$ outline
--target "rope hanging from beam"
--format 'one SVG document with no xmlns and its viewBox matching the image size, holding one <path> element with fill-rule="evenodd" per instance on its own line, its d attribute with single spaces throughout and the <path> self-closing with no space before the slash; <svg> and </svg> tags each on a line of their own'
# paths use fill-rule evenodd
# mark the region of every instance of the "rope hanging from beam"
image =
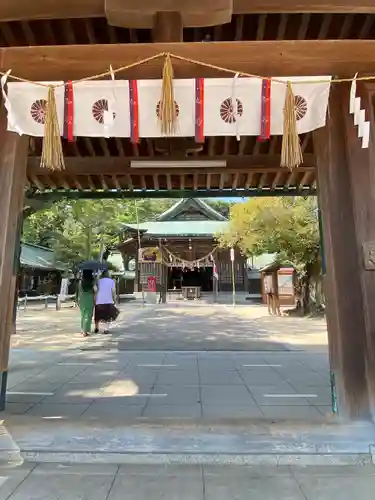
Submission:
<svg viewBox="0 0 375 500">
<path fill-rule="evenodd" d="M 281 155 L 282 159 L 281 166 L 292 169 L 299 166 L 303 161 L 301 147 L 296 125 L 296 116 L 295 97 L 293 93 L 291 82 L 272 77 L 267 77 L 229 69 L 171 53 L 162 52 L 155 55 L 115 69 L 110 68 L 105 72 L 69 82 L 71 85 L 84 82 L 102 79 L 108 77 L 114 79 L 114 75 L 157 59 L 164 59 L 160 105 L 159 123 L 163 134 L 169 136 L 173 135 L 177 126 L 177 113 L 175 107 L 173 83 L 173 70 L 172 63 L 173 59 L 231 74 L 236 78 L 239 76 L 260 79 L 264 81 L 280 83 L 286 86 L 286 97 L 283 111 L 284 117 L 282 149 Z M 31 81 L 11 74 L 9 71 L 0 73 L 3 78 L 10 78 L 17 81 L 36 85 L 48 88 L 48 98 L 46 106 L 46 122 L 43 145 L 43 149 L 41 166 L 51 170 L 64 170 L 64 160 L 62 152 L 62 145 L 56 108 L 55 88 L 65 86 L 64 81 L 55 84 Z M 293 84 L 341 83 L 363 81 L 375 80 L 375 76 L 356 77 L 348 79 L 297 80 L 293 80 Z"/>
</svg>

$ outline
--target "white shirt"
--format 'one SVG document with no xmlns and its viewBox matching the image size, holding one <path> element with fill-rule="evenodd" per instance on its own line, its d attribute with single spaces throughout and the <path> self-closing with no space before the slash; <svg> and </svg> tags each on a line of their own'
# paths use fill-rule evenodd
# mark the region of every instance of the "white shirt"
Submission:
<svg viewBox="0 0 375 500">
<path fill-rule="evenodd" d="M 115 281 L 110 278 L 101 278 L 97 285 L 98 288 L 96 296 L 96 305 L 107 304 L 114 304 L 113 295 L 113 290 L 115 290 Z"/>
</svg>

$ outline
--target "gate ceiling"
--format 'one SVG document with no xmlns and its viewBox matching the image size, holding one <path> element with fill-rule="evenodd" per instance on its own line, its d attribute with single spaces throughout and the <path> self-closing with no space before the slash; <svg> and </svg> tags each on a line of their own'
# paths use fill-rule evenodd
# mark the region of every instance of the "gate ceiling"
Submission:
<svg viewBox="0 0 375 500">
<path fill-rule="evenodd" d="M 198 145 L 191 139 L 142 139 L 139 145 L 132 145 L 129 139 L 80 138 L 74 143 L 63 143 L 66 165 L 66 171 L 54 173 L 40 169 L 41 142 L 40 138 L 30 138 L 28 173 L 28 187 L 35 192 L 66 190 L 102 192 L 116 190 L 130 196 L 140 189 L 144 194 L 167 191 L 228 192 L 234 190 L 246 190 L 250 193 L 284 193 L 288 192 L 306 194 L 316 192 L 315 160 L 312 137 L 311 133 L 301 136 L 304 164 L 293 172 L 280 168 L 281 137 L 272 137 L 268 142 L 258 142 L 255 137 L 241 137 L 240 142 L 234 137 L 207 137 L 204 144 Z M 111 26 L 105 16 L 101 1 L 61 1 L 38 2 L 47 6 L 41 14 L 30 0 L 2 0 L 0 8 L 0 47 L 9 47 L 106 44 L 151 43 L 163 37 L 157 30 L 163 29 L 163 21 L 152 29 L 140 29 Z M 375 15 L 355 12 L 374 12 L 374 4 L 358 7 L 351 5 L 352 13 L 345 13 L 346 7 L 337 1 L 331 2 L 331 12 L 323 13 L 327 6 L 320 7 L 321 13 L 294 13 L 293 1 L 283 2 L 286 12 L 282 13 L 275 0 L 270 10 L 278 13 L 246 13 L 253 8 L 265 12 L 268 2 L 234 2 L 234 9 L 227 24 L 215 26 L 184 27 L 178 39 L 172 42 L 227 41 L 371 39 L 375 39 Z M 172 163 L 177 160 L 225 160 L 228 166 L 217 168 L 194 167 L 174 168 Z M 130 166 L 132 161 L 165 161 L 165 166 L 137 169 Z M 322 1 L 316 0 L 308 3 L 311 10 Z M 308 11 L 299 5 L 300 12 Z M 224 53 L 222 65 L 226 66 Z"/>
</svg>

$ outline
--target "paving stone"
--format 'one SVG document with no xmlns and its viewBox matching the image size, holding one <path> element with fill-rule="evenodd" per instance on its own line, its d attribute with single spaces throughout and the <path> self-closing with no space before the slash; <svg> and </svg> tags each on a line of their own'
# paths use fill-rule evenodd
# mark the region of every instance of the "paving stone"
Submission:
<svg viewBox="0 0 375 500">
<path fill-rule="evenodd" d="M 319 476 L 312 475 L 306 476 L 299 475 L 297 480 L 307 500 L 331 500 L 338 497 L 341 500 L 352 500 L 356 498 L 363 500 L 373 500 L 375 488 L 375 475 L 362 475 L 357 480 L 353 480 L 353 477 L 346 477 L 341 473 L 335 477 Z"/>
<path fill-rule="evenodd" d="M 150 401 L 154 405 L 160 404 L 163 405 L 188 405 L 193 404 L 200 403 L 200 389 L 197 387 L 179 387 L 158 385 L 153 389 Z"/>
<path fill-rule="evenodd" d="M 83 414 L 87 409 L 91 405 L 87 404 L 75 403 L 76 404 L 43 403 L 39 403 L 31 408 L 27 413 L 27 415 L 39 416 L 44 417 L 59 417 L 64 418 L 77 417 Z"/>
<path fill-rule="evenodd" d="M 108 419 L 127 418 L 136 418 L 142 416 L 142 411 L 145 405 L 121 404 L 115 406 L 107 403 L 98 402 L 94 402 L 84 413 L 81 418 L 85 419 L 90 418 Z"/>
<path fill-rule="evenodd" d="M 240 405 L 236 404 L 224 405 L 211 405 L 203 404 L 203 417 L 208 418 L 216 419 L 226 418 L 224 419 L 237 418 L 262 418 L 263 415 L 259 407 L 255 405 Z"/>
<path fill-rule="evenodd" d="M 213 386 L 209 387 L 205 386 L 202 389 L 202 403 L 206 405 L 231 405 L 235 404 L 240 405 L 255 405 L 254 399 L 249 392 L 245 386 Z"/>
<path fill-rule="evenodd" d="M 322 417 L 322 415 L 314 406 L 310 405 L 311 406 L 260 406 L 261 411 L 266 418 L 279 419 L 295 419 L 299 420 L 304 419 L 312 419 Z"/>
<path fill-rule="evenodd" d="M 106 499 L 114 479 L 115 473 L 100 473 L 97 469 L 93 469 L 93 473 L 88 472 L 87 468 L 85 473 L 78 467 L 76 471 L 72 468 L 71 473 L 55 468 L 46 469 L 42 468 L 38 473 L 36 468 L 17 488 L 9 498 L 12 500 L 57 500 L 64 498 L 71 500 L 102 500 Z"/>
<path fill-rule="evenodd" d="M 143 474 L 135 474 L 129 475 L 122 473 L 117 475 L 116 479 L 110 494 L 107 500 L 136 500 L 151 499 L 156 500 L 160 499 L 197 500 L 204 500 L 202 477 L 202 471 L 195 468 L 191 470 L 189 466 L 185 466 L 182 472 L 181 468 L 174 469 L 170 468 L 165 473 L 159 467 L 158 474 L 151 473 L 147 475 Z"/>
<path fill-rule="evenodd" d="M 206 500 L 212 500 L 243 499 L 248 498 L 252 500 L 274 500 L 277 498 L 282 498 L 282 500 L 306 500 L 299 488 L 295 480 L 291 477 L 281 475 L 276 477 L 251 477 L 245 468 L 242 471 L 235 474 L 224 473 L 215 475 L 205 474 L 205 490 Z"/>
<path fill-rule="evenodd" d="M 147 404 L 147 405 L 143 412 L 143 417 L 166 418 L 200 418 L 202 415 L 201 404 L 181 405 L 176 404 L 167 406 L 159 404 L 156 404 L 152 401 Z"/>
<path fill-rule="evenodd" d="M 10 496 L 15 490 L 25 479 L 31 472 L 35 468 L 35 464 L 30 464 L 21 463 L 17 464 L 6 464 L 0 465 L 0 500 L 7 500 Z M 26 495 L 22 500 L 26 500 Z"/>
</svg>

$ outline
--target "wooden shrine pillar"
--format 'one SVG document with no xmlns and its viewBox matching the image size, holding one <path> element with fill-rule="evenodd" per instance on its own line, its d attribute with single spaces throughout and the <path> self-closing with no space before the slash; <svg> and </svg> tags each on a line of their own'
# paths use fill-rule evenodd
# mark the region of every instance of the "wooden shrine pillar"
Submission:
<svg viewBox="0 0 375 500">
<path fill-rule="evenodd" d="M 22 137 L 6 131 L 6 118 L 3 108 L 0 108 L 0 232 L 0 363 L 0 410 L 5 409 L 5 402 L 10 340 L 11 336 L 15 331 L 15 324 L 14 305 L 19 252 L 16 252 L 17 243 L 19 239 L 22 226 L 22 214 L 27 162 L 28 139 L 27 135 Z"/>
<path fill-rule="evenodd" d="M 354 127 L 354 118 L 349 112 L 349 85 L 343 84 L 332 85 L 326 127 L 315 132 L 314 143 L 317 159 L 319 200 L 322 213 L 326 266 L 325 288 L 327 297 L 327 316 L 331 369 L 336 383 L 339 414 L 352 419 L 375 419 L 375 126 L 372 94 L 375 89 L 358 81 L 357 96 L 361 95 L 361 108 L 366 110 L 366 119 L 370 121 L 370 148 L 362 149 L 362 140 L 358 138 L 358 127 Z"/>
</svg>

